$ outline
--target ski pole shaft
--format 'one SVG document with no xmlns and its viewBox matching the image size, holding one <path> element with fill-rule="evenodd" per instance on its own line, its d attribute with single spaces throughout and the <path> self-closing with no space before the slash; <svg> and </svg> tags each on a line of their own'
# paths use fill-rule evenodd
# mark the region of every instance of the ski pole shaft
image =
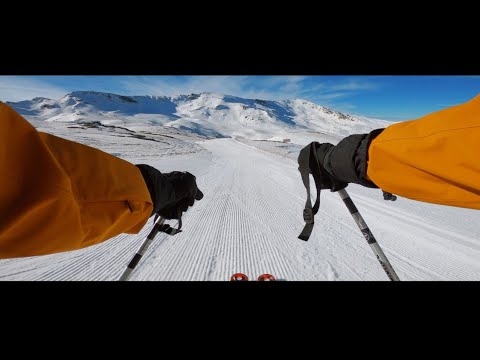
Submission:
<svg viewBox="0 0 480 360">
<path fill-rule="evenodd" d="M 155 223 L 154 226 L 140 247 L 127 266 L 120 277 L 118 281 L 127 281 L 130 277 L 133 271 L 142 257 L 145 253 L 148 248 L 159 231 L 161 227 L 165 221 L 165 217 L 159 217 Z"/>
<path fill-rule="evenodd" d="M 388 277 L 392 281 L 400 281 L 400 280 L 386 256 L 372 233 L 361 215 L 348 194 L 345 189 L 343 189 L 338 191 L 339 194 L 355 221 L 357 225 L 367 241 Z"/>
</svg>

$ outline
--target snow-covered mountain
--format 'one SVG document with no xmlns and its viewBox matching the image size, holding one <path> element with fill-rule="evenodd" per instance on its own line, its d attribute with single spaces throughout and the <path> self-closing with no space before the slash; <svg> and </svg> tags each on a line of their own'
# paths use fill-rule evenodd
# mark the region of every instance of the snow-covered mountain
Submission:
<svg viewBox="0 0 480 360">
<path fill-rule="evenodd" d="M 389 126 L 390 122 L 345 114 L 302 99 L 275 101 L 243 98 L 215 93 L 190 94 L 171 97 L 147 96 L 126 96 L 90 91 L 76 91 L 55 100 L 38 97 L 33 99 L 9 104 L 27 118 L 49 122 L 86 123 L 98 122 L 104 125 L 120 126 L 136 130 L 155 125 L 171 127 L 209 137 L 243 137 L 251 139 L 276 139 L 280 138 L 302 139 L 305 132 L 316 132 L 337 136 L 344 136 L 354 133 L 367 132 L 375 128 Z"/>
</svg>

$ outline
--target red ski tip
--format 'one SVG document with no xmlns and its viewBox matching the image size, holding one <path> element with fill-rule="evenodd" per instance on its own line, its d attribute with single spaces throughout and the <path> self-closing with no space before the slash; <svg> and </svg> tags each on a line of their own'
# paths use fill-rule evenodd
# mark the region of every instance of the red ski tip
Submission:
<svg viewBox="0 0 480 360">
<path fill-rule="evenodd" d="M 260 281 L 276 281 L 276 279 L 273 275 L 269 274 L 263 274 L 259 276 L 257 280 Z"/>
<path fill-rule="evenodd" d="M 248 276 L 242 273 L 237 273 L 233 275 L 232 275 L 230 279 L 230 281 L 248 281 Z"/>
</svg>

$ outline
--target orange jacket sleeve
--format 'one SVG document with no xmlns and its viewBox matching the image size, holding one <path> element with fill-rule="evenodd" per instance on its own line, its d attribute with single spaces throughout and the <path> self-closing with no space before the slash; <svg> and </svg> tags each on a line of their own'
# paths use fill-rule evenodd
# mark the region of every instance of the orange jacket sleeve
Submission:
<svg viewBox="0 0 480 360">
<path fill-rule="evenodd" d="M 480 95 L 466 103 L 429 114 L 419 119 L 395 124 L 388 127 L 371 142 L 368 152 L 368 158 L 367 175 L 377 186 L 386 191 L 412 199 L 427 202 L 467 208 L 480 209 Z"/>
<path fill-rule="evenodd" d="M 138 233 L 148 220 L 153 208 L 151 198 L 140 171 L 135 165 L 96 149 L 51 135 L 39 132 L 29 123 L 11 108 L 0 102 L 0 258 L 9 258 L 47 254 L 74 250 L 102 242 L 121 233 Z"/>
</svg>

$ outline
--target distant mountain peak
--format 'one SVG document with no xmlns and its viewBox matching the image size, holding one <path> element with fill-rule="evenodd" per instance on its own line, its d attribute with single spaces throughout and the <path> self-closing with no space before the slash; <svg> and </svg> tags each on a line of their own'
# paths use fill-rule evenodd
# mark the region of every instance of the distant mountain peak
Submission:
<svg viewBox="0 0 480 360">
<path fill-rule="evenodd" d="M 117 124 L 124 127 L 133 126 L 167 126 L 199 133 L 220 136 L 243 136 L 253 138 L 271 138 L 275 136 L 290 138 L 291 132 L 304 131 L 334 134 L 349 134 L 380 127 L 378 121 L 342 113 L 304 99 L 282 100 L 248 99 L 232 95 L 208 92 L 185 94 L 174 96 L 130 96 L 98 91 L 74 91 L 57 100 L 53 100 L 40 97 L 25 101 L 9 104 L 23 115 L 51 122 L 76 122 L 95 121 L 107 124 Z"/>
<path fill-rule="evenodd" d="M 128 96 L 111 93 L 104 92 L 90 91 L 74 91 L 64 96 L 63 98 L 73 98 L 80 101 L 84 100 L 96 101 L 95 97 L 96 98 L 109 101 L 119 101 L 133 103 L 138 102 L 132 98 L 133 97 Z"/>
</svg>

